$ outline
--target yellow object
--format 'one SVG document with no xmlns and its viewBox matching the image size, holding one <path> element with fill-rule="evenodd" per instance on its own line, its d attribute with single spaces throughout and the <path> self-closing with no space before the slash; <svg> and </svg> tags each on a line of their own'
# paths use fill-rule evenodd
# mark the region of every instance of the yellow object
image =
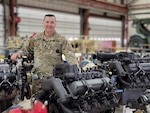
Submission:
<svg viewBox="0 0 150 113">
<path fill-rule="evenodd" d="M 98 41 L 96 41 L 88 39 L 78 39 L 80 40 L 76 40 L 70 41 L 70 43 L 73 47 L 76 53 L 79 53 L 84 52 L 82 53 L 91 52 L 95 52 L 93 51 L 97 50 L 99 49 L 95 47 L 98 47 L 97 44 Z"/>
<path fill-rule="evenodd" d="M 85 53 L 89 52 L 102 51 L 108 50 L 111 51 L 115 51 L 116 49 L 115 50 L 116 46 L 116 41 L 104 41 L 98 40 L 84 39 L 77 39 L 79 40 L 74 40 L 70 41 L 71 44 L 75 50 L 76 53 L 82 53 L 80 52 Z"/>
<path fill-rule="evenodd" d="M 92 68 L 97 67 L 93 62 L 87 59 L 86 59 L 82 61 L 81 60 L 80 67 L 85 71 L 88 69 Z"/>
<path fill-rule="evenodd" d="M 138 109 L 133 113 L 143 113 L 142 110 Z"/>
<path fill-rule="evenodd" d="M 109 72 L 109 75 L 112 75 L 112 72 Z"/>
<path fill-rule="evenodd" d="M 7 45 L 6 48 L 9 49 L 19 49 L 23 47 L 23 46 L 27 46 L 29 41 L 27 41 L 31 38 L 27 36 L 26 36 L 23 38 L 21 38 L 17 36 L 12 36 L 8 37 L 6 44 Z"/>
<path fill-rule="evenodd" d="M 23 39 L 19 38 L 21 37 L 15 36 L 11 36 L 9 37 L 8 37 L 7 41 L 6 45 L 7 44 L 6 48 L 11 49 L 20 49 L 23 43 Z"/>
<path fill-rule="evenodd" d="M 5 55 L 0 55 L 0 59 L 1 59 L 5 58 Z"/>
</svg>

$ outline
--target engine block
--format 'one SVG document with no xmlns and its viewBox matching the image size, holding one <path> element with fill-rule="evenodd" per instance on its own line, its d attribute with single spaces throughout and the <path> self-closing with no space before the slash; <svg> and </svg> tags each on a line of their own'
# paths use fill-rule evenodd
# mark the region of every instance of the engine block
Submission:
<svg viewBox="0 0 150 113">
<path fill-rule="evenodd" d="M 101 62 L 101 63 L 99 66 L 100 69 L 104 69 L 111 80 L 111 81 L 117 89 L 116 91 L 120 93 L 117 93 L 120 95 L 121 93 L 120 103 L 118 104 L 128 104 L 132 106 L 133 105 L 129 103 L 133 103 L 136 102 L 138 98 L 142 95 L 144 91 L 150 88 L 150 56 L 142 56 L 135 54 L 137 53 L 130 52 L 126 52 L 110 53 L 106 53 L 98 52 L 92 56 L 95 58 Z M 129 95 L 131 96 L 128 96 Z"/>
<path fill-rule="evenodd" d="M 31 93 L 29 85 L 27 79 L 26 70 L 29 69 L 26 65 L 23 65 L 23 63 L 25 60 L 23 58 L 19 60 L 16 62 L 11 61 L 9 58 L 4 58 L 6 59 L 1 59 L 0 66 L 0 112 L 2 112 L 10 107 L 14 102 L 15 104 L 18 103 L 20 101 L 24 100 L 25 95 L 28 100 L 31 96 Z"/>
<path fill-rule="evenodd" d="M 110 82 L 110 78 L 104 76 L 104 74 L 98 71 L 87 72 L 79 73 L 77 70 L 77 65 L 65 64 L 59 64 L 61 65 L 56 65 L 54 69 L 54 76 L 52 77 L 45 78 L 42 83 L 42 90 L 38 93 L 35 96 L 35 98 L 43 102 L 48 101 L 48 106 L 49 112 L 57 112 L 54 110 L 58 109 L 57 110 L 58 113 L 61 111 L 64 113 L 69 113 L 74 112 L 79 113 L 83 112 L 90 113 L 99 112 L 99 113 L 103 112 L 103 113 L 117 106 L 118 106 L 118 99 L 115 91 L 112 86 Z M 56 109 L 54 109 L 54 105 L 55 107 Z"/>
</svg>

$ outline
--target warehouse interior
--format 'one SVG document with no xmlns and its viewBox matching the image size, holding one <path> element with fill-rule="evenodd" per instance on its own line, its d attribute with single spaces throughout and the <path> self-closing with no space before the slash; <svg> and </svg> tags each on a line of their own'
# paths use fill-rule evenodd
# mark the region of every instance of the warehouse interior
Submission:
<svg viewBox="0 0 150 113">
<path fill-rule="evenodd" d="M 5 46 L 7 41 L 8 37 L 13 36 L 25 37 L 26 35 L 30 36 L 34 33 L 39 33 L 42 29 L 42 25 L 41 21 L 43 17 L 43 12 L 55 14 L 58 19 L 57 31 L 66 37 L 67 39 L 72 41 L 73 45 L 82 45 L 80 44 L 74 44 L 82 41 L 82 39 L 87 40 L 93 40 L 94 44 L 90 48 L 84 47 L 78 47 L 77 50 L 83 48 L 89 50 L 89 52 L 96 50 L 104 50 L 105 42 L 110 41 L 110 49 L 114 48 L 114 50 L 119 50 L 125 47 L 129 46 L 130 37 L 136 34 L 136 28 L 132 26 L 133 20 L 140 19 L 144 19 L 149 17 L 149 8 L 148 10 L 149 5 L 146 0 L 142 2 L 141 1 L 127 0 L 79 0 L 75 1 L 65 0 L 52 0 L 42 1 L 38 0 L 28 1 L 20 0 L 16 1 L 16 0 L 11 1 L 7 0 L 3 0 L 0 7 L 1 9 L 1 31 L 0 29 L 1 35 L 1 46 Z M 94 43 L 97 42 L 99 39 L 99 45 Z M 2 54 L 5 51 L 1 51 Z M 85 52 L 87 50 L 82 50 Z M 104 43 L 104 44 L 100 44 L 100 43 Z M 99 46 L 103 45 L 103 47 Z M 139 45 L 134 45 L 137 46 Z"/>
<path fill-rule="evenodd" d="M 4 59 L 0 62 L 1 73 L 0 74 L 0 112 L 4 112 L 15 113 L 15 111 L 11 111 L 7 105 L 11 103 L 3 99 L 3 90 L 6 86 L 6 84 L 12 85 L 9 78 L 3 76 L 6 64 L 2 61 L 11 55 L 22 48 L 27 39 L 39 33 L 43 32 L 43 18 L 45 14 L 54 14 L 57 20 L 56 31 L 60 34 L 65 37 L 72 47 L 78 61 L 82 69 L 86 72 L 93 71 L 93 68 L 98 67 L 97 70 L 109 77 L 111 82 L 113 82 L 111 88 L 106 87 L 105 90 L 107 89 L 105 96 L 98 91 L 96 85 L 99 85 L 99 82 L 91 85 L 87 76 L 85 84 L 89 88 L 94 84 L 96 88 L 91 90 L 97 92 L 94 94 L 105 98 L 102 103 L 96 103 L 98 99 L 94 100 L 96 97 L 89 94 L 85 99 L 89 99 L 89 95 L 92 102 L 89 103 L 82 100 L 84 95 L 77 97 L 76 95 L 73 99 L 75 103 L 78 100 L 78 105 L 83 104 L 83 106 L 78 106 L 81 112 L 68 110 L 60 111 L 33 111 L 36 110 L 30 107 L 30 99 L 22 99 L 17 104 L 15 108 L 10 108 L 13 109 L 19 108 L 24 109 L 28 111 L 16 111 L 16 113 L 61 113 L 95 113 L 150 113 L 149 109 L 150 97 L 150 43 L 150 0 L 0 0 L 0 59 Z M 64 88 L 73 86 L 76 83 L 70 85 L 66 85 Z M 10 91 L 6 96 L 10 96 L 12 92 Z M 127 102 L 127 100 L 134 100 L 134 102 Z M 141 99 L 139 104 L 137 99 Z M 96 105 L 98 109 L 93 109 Z M 110 100 L 111 96 L 113 97 L 110 103 Z M 115 94 L 113 94 L 117 92 L 117 98 Z M 106 98 L 108 94 L 110 98 Z M 6 90 L 9 90 L 8 85 Z M 60 107 L 64 106 L 62 103 Z M 29 71 L 25 73 L 29 74 Z M 79 79 L 75 80 L 79 82 Z M 19 82 L 15 83 L 15 86 Z M 115 92 L 111 91 L 115 89 Z M 17 95 L 20 95 L 20 91 Z M 80 99 L 74 99 L 79 97 Z M 107 106 L 109 101 L 109 107 Z M 23 105 L 23 108 L 19 107 Z"/>
</svg>

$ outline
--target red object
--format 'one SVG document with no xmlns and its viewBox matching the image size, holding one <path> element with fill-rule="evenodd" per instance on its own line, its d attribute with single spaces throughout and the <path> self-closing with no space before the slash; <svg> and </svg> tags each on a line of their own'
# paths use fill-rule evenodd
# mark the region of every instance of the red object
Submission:
<svg viewBox="0 0 150 113">
<path fill-rule="evenodd" d="M 15 23 L 16 22 L 17 23 L 21 22 L 21 17 L 17 16 L 16 17 Z M 13 21 L 12 16 L 9 17 L 9 22 L 12 23 Z"/>
<path fill-rule="evenodd" d="M 49 113 L 47 111 L 47 107 L 41 102 L 37 100 L 34 102 L 33 111 L 32 113 Z"/>
<path fill-rule="evenodd" d="M 38 33 L 34 32 L 31 37 L 33 37 L 37 35 L 37 34 Z"/>
<path fill-rule="evenodd" d="M 16 18 L 16 22 L 19 22 L 17 23 L 21 22 L 21 19 L 18 15 Z"/>
<path fill-rule="evenodd" d="M 16 108 L 9 111 L 9 113 L 48 113 L 47 108 L 43 103 L 37 100 L 34 102 L 34 104 L 33 109 L 27 109 L 27 110 L 20 108 Z"/>
<path fill-rule="evenodd" d="M 101 41 L 100 44 L 100 48 L 102 51 L 109 50 L 115 50 L 116 46 L 116 41 L 112 41 L 114 40 L 110 41 L 109 40 L 107 41 Z"/>
<path fill-rule="evenodd" d="M 33 110 L 25 110 L 20 108 L 16 108 L 11 110 L 10 109 L 9 113 L 35 113 L 31 111 Z"/>
</svg>

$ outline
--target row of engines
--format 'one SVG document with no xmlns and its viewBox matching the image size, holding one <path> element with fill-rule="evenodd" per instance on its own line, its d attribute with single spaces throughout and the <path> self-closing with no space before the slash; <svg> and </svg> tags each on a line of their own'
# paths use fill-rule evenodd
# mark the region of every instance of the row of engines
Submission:
<svg viewBox="0 0 150 113">
<path fill-rule="evenodd" d="M 120 105 L 127 105 L 134 108 L 138 108 L 142 109 L 146 111 L 145 105 L 149 103 L 149 93 L 144 93 L 150 86 L 150 81 L 149 77 L 150 71 L 150 56 L 141 57 L 133 53 L 124 52 L 116 53 L 101 53 L 99 52 L 92 56 L 102 63 L 97 64 L 97 68 L 93 68 L 85 70 L 79 73 L 76 65 L 64 64 L 56 65 L 53 72 L 54 77 L 49 77 L 44 79 L 42 83 L 42 90 L 34 97 L 44 103 L 46 101 L 48 102 L 48 106 L 49 112 L 59 113 L 61 110 L 64 113 L 83 113 L 81 112 L 92 113 L 96 112 L 99 113 L 113 113 L 115 108 Z"/>
<path fill-rule="evenodd" d="M 145 105 L 149 104 L 150 98 L 150 94 L 149 90 L 150 84 L 150 76 L 149 78 L 150 70 L 150 56 L 146 56 L 142 57 L 133 53 L 128 52 L 110 53 L 104 53 L 98 52 L 92 56 L 100 62 L 96 68 L 92 68 L 85 71 L 78 72 L 78 68 L 76 64 L 61 64 L 54 66 L 53 77 L 44 77 L 41 86 L 41 90 L 34 95 L 32 100 L 39 100 L 47 105 L 48 113 L 84 113 L 114 113 L 116 107 L 120 105 L 124 105 L 125 104 L 131 107 L 138 108 L 145 110 Z M 26 72 L 32 69 L 32 65 L 26 65 L 29 63 L 24 63 L 23 57 L 19 62 L 15 63 L 8 60 L 8 59 L 4 62 L 0 64 L 2 68 L 1 67 L 0 82 L 0 102 L 6 102 L 7 104 L 8 97 L 13 95 L 13 97 L 19 96 L 19 99 L 23 99 L 25 95 L 29 99 L 31 96 L 28 82 Z M 3 111 L 4 107 L 1 107 L 0 110 Z M 6 110 L 10 105 L 5 107 Z"/>
</svg>

